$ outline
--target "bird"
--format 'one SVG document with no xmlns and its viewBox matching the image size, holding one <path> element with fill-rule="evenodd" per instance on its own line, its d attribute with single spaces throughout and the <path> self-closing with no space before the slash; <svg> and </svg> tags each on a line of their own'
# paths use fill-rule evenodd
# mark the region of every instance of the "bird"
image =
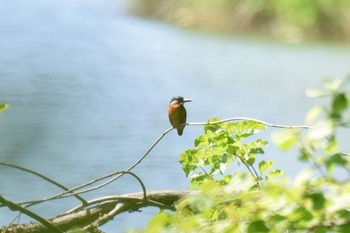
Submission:
<svg viewBox="0 0 350 233">
<path fill-rule="evenodd" d="M 193 100 L 191 99 L 186 99 L 180 96 L 172 98 L 168 107 L 168 114 L 169 120 L 173 128 L 176 128 L 177 130 L 178 135 L 181 136 L 185 127 L 187 114 L 184 105 L 186 102 L 190 102 Z"/>
</svg>

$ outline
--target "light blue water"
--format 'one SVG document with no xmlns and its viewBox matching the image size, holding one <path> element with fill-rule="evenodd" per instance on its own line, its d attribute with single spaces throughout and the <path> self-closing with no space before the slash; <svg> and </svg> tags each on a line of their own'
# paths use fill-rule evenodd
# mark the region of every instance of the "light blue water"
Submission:
<svg viewBox="0 0 350 233">
<path fill-rule="evenodd" d="M 114 171 L 125 169 L 138 159 L 162 132 L 169 127 L 166 111 L 171 96 L 181 95 L 195 100 L 187 105 L 189 122 L 204 121 L 213 117 L 225 118 L 239 116 L 252 117 L 278 124 L 303 124 L 306 111 L 317 102 L 304 97 L 304 88 L 320 86 L 320 77 L 345 77 L 350 72 L 350 47 L 340 46 L 303 45 L 299 46 L 251 39 L 223 36 L 185 30 L 161 23 L 137 18 L 126 14 L 124 1 L 112 0 L 30 0 L 5 0 L 0 2 L 0 101 L 10 103 L 11 107 L 0 118 L 0 160 L 24 166 L 42 173 L 69 187 L 74 186 Z M 187 127 L 182 138 L 172 131 L 134 171 L 144 182 L 148 190 L 188 189 L 188 184 L 178 162 L 179 154 L 193 145 L 193 141 L 203 130 L 199 127 Z M 17 201 L 41 198 L 55 194 L 60 191 L 30 175 L 1 166 L 0 194 L 10 200 Z M 151 213 L 158 211 L 154 209 L 120 216 L 100 229 L 109 232 L 119 232 L 128 227 L 145 227 Z M 99 197 L 140 191 L 139 185 L 132 178 L 124 177 L 116 183 L 96 192 L 84 195 L 88 199 Z M 280 154 L 272 144 L 263 158 L 277 161 L 280 168 L 292 176 L 303 166 L 296 162 L 295 154 Z M 33 211 L 45 217 L 51 217 L 74 207 L 78 202 L 70 199 L 34 206 Z M 16 214 L 4 208 L 0 208 L 0 226 L 8 224 Z"/>
</svg>

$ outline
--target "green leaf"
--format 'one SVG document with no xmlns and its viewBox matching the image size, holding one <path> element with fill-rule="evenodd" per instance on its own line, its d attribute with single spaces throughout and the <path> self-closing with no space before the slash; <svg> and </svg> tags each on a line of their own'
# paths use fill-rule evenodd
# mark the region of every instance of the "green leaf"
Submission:
<svg viewBox="0 0 350 233">
<path fill-rule="evenodd" d="M 206 124 L 208 125 L 204 125 L 204 129 L 205 133 L 212 132 L 214 133 L 215 132 L 219 129 L 220 129 L 222 124 Z M 209 120 L 208 119 L 208 123 L 211 123 L 220 121 L 222 119 L 216 118 L 214 118 Z"/>
<path fill-rule="evenodd" d="M 204 134 L 205 135 L 201 135 L 195 139 L 194 143 L 195 147 L 202 146 L 208 146 L 209 142 L 208 144 L 208 137 L 209 139 L 208 135 Z"/>
<path fill-rule="evenodd" d="M 335 114 L 340 114 L 345 110 L 347 109 L 349 102 L 348 104 L 348 99 L 346 95 L 343 93 L 338 93 L 333 97 L 332 108 L 332 113 Z"/>
<path fill-rule="evenodd" d="M 308 140 L 315 141 L 323 139 L 330 135 L 333 131 L 333 128 L 331 122 L 321 121 L 323 122 L 318 122 L 313 128 L 308 131 L 306 137 Z"/>
<path fill-rule="evenodd" d="M 4 103 L 0 103 L 0 114 L 4 112 L 9 106 L 9 105 Z"/>
<path fill-rule="evenodd" d="M 303 206 L 301 206 L 288 216 L 288 220 L 302 227 L 310 227 L 310 226 L 312 223 L 313 217 L 312 213 Z"/>
<path fill-rule="evenodd" d="M 257 141 L 249 143 L 250 144 L 246 144 L 247 148 L 247 151 L 249 151 L 249 154 L 264 154 L 264 150 L 260 147 L 267 146 L 268 144 L 268 142 L 264 140 L 260 139 L 257 140 Z"/>
<path fill-rule="evenodd" d="M 272 171 L 268 173 L 267 172 L 266 178 L 269 179 L 280 176 L 284 175 L 284 172 L 279 169 L 275 169 L 277 170 Z"/>
<path fill-rule="evenodd" d="M 332 93 L 329 91 L 327 91 L 315 89 L 307 89 L 306 92 L 306 96 L 310 98 L 321 97 L 329 96 Z"/>
<path fill-rule="evenodd" d="M 249 165 L 253 166 L 255 162 L 256 156 L 255 154 L 249 154 L 249 157 L 247 161 Z"/>
<path fill-rule="evenodd" d="M 165 229 L 164 228 L 163 226 L 168 226 L 174 222 L 174 220 L 169 214 L 165 212 L 161 212 L 152 219 L 149 223 L 148 228 L 148 232 L 160 232 Z"/>
<path fill-rule="evenodd" d="M 238 141 L 244 138 L 248 137 L 257 133 L 262 130 L 265 130 L 266 128 L 267 127 L 263 124 L 255 121 L 248 120 L 243 121 L 238 123 L 228 123 L 226 124 L 227 128 L 227 132 L 234 137 Z"/>
<path fill-rule="evenodd" d="M 286 130 L 274 132 L 272 135 L 272 141 L 278 146 L 281 151 L 286 152 L 291 150 L 292 149 L 293 149 L 297 142 L 298 142 L 300 129 L 289 129 L 291 130 Z"/>
<path fill-rule="evenodd" d="M 313 107 L 307 114 L 306 119 L 306 124 L 310 124 L 314 122 L 319 116 L 322 111 L 322 108 L 318 106 L 315 106 L 317 107 Z"/>
<path fill-rule="evenodd" d="M 346 224 L 342 226 L 338 226 L 334 227 L 334 232 L 341 233 L 349 233 L 350 231 L 350 225 L 348 224 Z"/>
<path fill-rule="evenodd" d="M 192 149 L 184 151 L 182 154 L 181 154 L 179 162 L 181 163 L 183 171 L 185 172 L 186 177 L 187 177 L 198 167 L 195 165 L 197 162 L 197 160 L 195 156 L 198 152 L 198 150 L 196 149 Z"/>
<path fill-rule="evenodd" d="M 201 184 L 206 183 L 210 180 L 212 180 L 212 177 L 206 174 L 193 174 L 195 175 L 191 176 L 191 188 L 192 190 L 196 190 L 200 188 Z"/>
<path fill-rule="evenodd" d="M 220 180 L 217 182 L 220 184 L 224 186 L 224 185 L 228 185 L 231 181 L 232 177 L 232 175 L 228 175 L 226 176 L 225 176 Z"/>
<path fill-rule="evenodd" d="M 270 229 L 267 227 L 264 221 L 254 221 L 256 222 L 251 222 L 248 227 L 247 232 L 250 233 L 260 233 L 269 232 Z"/>
<path fill-rule="evenodd" d="M 313 209 L 316 210 L 322 210 L 325 206 L 326 200 L 323 194 L 319 192 L 315 193 L 314 192 L 311 196 L 313 203 Z"/>
<path fill-rule="evenodd" d="M 328 79 L 324 80 L 324 86 L 327 90 L 334 91 L 338 90 L 342 84 L 343 82 L 343 80 L 341 79 Z"/>
<path fill-rule="evenodd" d="M 345 164 L 346 166 L 347 161 L 346 157 L 343 156 L 339 154 L 334 154 L 336 155 L 332 155 L 326 159 L 325 163 L 327 170 L 327 172 L 331 175 L 332 175 L 336 166 L 344 167 Z"/>
<path fill-rule="evenodd" d="M 274 214 L 269 218 L 269 222 L 275 222 L 280 223 L 286 219 L 286 217 L 278 214 Z"/>
<path fill-rule="evenodd" d="M 250 175 L 248 173 L 242 172 L 237 172 L 239 173 L 235 173 L 231 178 L 230 184 L 226 187 L 225 187 L 227 192 L 237 192 L 237 190 L 249 190 L 255 183 L 256 185 L 256 180 Z"/>
<path fill-rule="evenodd" d="M 263 174 L 264 173 L 274 165 L 276 164 L 276 162 L 266 161 L 261 161 L 258 166 L 258 168 L 261 174 Z"/>
</svg>

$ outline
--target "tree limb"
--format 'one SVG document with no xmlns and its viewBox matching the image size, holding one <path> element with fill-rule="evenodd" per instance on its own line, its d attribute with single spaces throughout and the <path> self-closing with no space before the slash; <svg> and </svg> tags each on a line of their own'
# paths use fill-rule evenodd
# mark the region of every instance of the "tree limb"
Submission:
<svg viewBox="0 0 350 233">
<path fill-rule="evenodd" d="M 89 231 L 93 231 L 118 215 L 125 212 L 133 212 L 145 207 L 151 207 L 151 206 L 174 211 L 176 202 L 186 195 L 198 193 L 197 192 L 193 192 L 181 190 L 165 190 L 163 191 L 147 192 L 147 198 L 144 198 L 144 192 L 115 196 L 111 196 L 88 201 L 84 209 L 80 206 L 65 213 L 48 220 L 52 225 L 64 231 L 77 227 Z M 21 232 L 32 233 L 47 233 L 51 232 L 45 226 L 38 222 L 25 224 L 13 225 L 1 228 L 1 233 L 17 233 Z"/>
</svg>

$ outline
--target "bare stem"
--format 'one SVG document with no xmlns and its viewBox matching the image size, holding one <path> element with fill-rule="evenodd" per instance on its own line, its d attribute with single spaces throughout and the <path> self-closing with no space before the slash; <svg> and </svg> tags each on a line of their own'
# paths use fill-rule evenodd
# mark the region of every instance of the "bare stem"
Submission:
<svg viewBox="0 0 350 233">
<path fill-rule="evenodd" d="M 66 191 L 47 198 L 43 199 L 27 201 L 19 203 L 17 204 L 26 204 L 30 203 L 33 204 L 37 204 L 48 201 L 56 199 L 64 198 L 69 197 L 73 195 L 89 192 L 100 188 L 109 184 L 123 176 L 125 173 L 130 171 L 140 163 L 142 162 L 142 161 L 152 150 L 161 140 L 164 136 L 172 130 L 175 128 L 170 128 L 165 131 L 162 134 L 150 147 L 138 160 L 123 172 L 118 171 L 110 173 L 110 174 L 97 178 L 86 183 L 73 188 Z M 74 191 L 84 188 L 102 180 L 106 179 L 112 177 L 114 177 L 109 180 L 97 186 L 77 192 Z"/>
<path fill-rule="evenodd" d="M 39 177 L 60 188 L 64 190 L 69 191 L 69 189 L 61 184 L 49 178 L 48 177 L 37 172 L 20 166 L 8 163 L 2 162 L 0 162 L 0 166 L 1 165 L 14 168 L 22 171 L 27 172 Z M 86 203 L 86 200 L 85 200 L 80 196 L 76 194 L 71 194 L 74 196 L 82 202 L 83 204 Z"/>
<path fill-rule="evenodd" d="M 263 124 L 264 125 L 269 127 L 280 128 L 292 129 L 297 128 L 301 128 L 308 129 L 312 128 L 311 126 L 303 125 L 286 125 L 274 124 L 259 120 L 253 118 L 241 117 L 233 117 L 235 118 L 230 118 L 217 121 L 213 122 L 202 122 L 186 123 L 186 125 L 192 126 L 196 126 L 213 125 L 227 122 L 238 121 L 252 121 Z"/>
</svg>

